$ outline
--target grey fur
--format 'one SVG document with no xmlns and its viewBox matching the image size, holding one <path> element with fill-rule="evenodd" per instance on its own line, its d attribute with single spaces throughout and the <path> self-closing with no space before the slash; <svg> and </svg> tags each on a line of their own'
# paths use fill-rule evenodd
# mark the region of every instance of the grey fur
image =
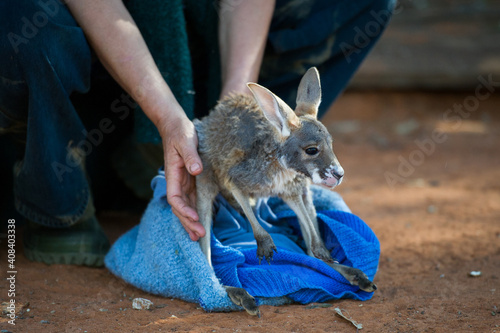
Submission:
<svg viewBox="0 0 500 333">
<path fill-rule="evenodd" d="M 311 181 L 332 188 L 342 182 L 344 172 L 333 151 L 331 137 L 324 125 L 316 119 L 317 111 L 321 98 L 321 90 L 318 71 L 311 67 L 303 77 L 299 86 L 297 105 L 295 112 L 278 97 L 264 87 L 251 83 L 249 87 L 255 98 L 245 95 L 232 95 L 222 100 L 207 117 L 195 121 L 199 142 L 199 151 L 204 167 L 203 173 L 197 177 L 197 208 L 201 223 L 208 234 L 200 240 L 200 245 L 210 264 L 210 230 L 212 222 L 212 205 L 216 195 L 221 192 L 226 199 L 236 207 L 240 206 L 251 223 L 258 246 L 257 253 L 260 262 L 264 257 L 270 263 L 276 248 L 271 237 L 258 223 L 251 208 L 250 199 L 269 196 L 280 196 L 297 215 L 309 254 L 324 261 L 341 274 L 352 284 L 359 285 L 364 291 L 373 291 L 377 288 L 360 270 L 338 264 L 332 258 L 320 237 L 316 215 L 309 188 Z M 232 289 L 226 289 L 231 299 L 235 299 L 231 293 L 236 291 Z M 252 306 L 246 310 L 252 314 L 257 314 Z M 241 290 L 238 290 L 238 299 L 242 299 Z M 252 296 L 248 295 L 246 301 L 251 303 Z"/>
</svg>

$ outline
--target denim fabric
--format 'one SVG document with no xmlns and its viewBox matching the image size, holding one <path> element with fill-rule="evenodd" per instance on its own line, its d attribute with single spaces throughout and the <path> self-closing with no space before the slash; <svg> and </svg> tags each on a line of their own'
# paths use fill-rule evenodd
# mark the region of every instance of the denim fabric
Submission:
<svg viewBox="0 0 500 333">
<path fill-rule="evenodd" d="M 90 200 L 90 191 L 83 166 L 85 156 L 91 153 L 93 143 L 68 97 L 74 92 L 85 92 L 89 89 L 91 61 L 91 52 L 83 33 L 65 6 L 56 0 L 21 0 L 16 2 L 0 1 L 0 133 L 9 132 L 19 140 L 25 142 L 23 156 L 14 168 L 14 191 L 16 208 L 24 216 L 34 221 L 48 226 L 61 227 L 75 223 L 84 212 Z M 278 0 L 272 22 L 259 82 L 269 88 L 293 107 L 297 88 L 300 78 L 310 66 L 317 66 L 321 75 L 323 94 L 323 102 L 320 108 L 320 116 L 326 111 L 334 99 L 338 96 L 377 40 L 385 27 L 394 6 L 394 0 L 299 0 L 288 1 Z M 219 80 L 213 73 L 204 78 L 211 82 Z M 214 2 L 210 1 L 210 6 L 215 10 Z M 215 50 L 217 43 L 210 43 Z M 194 18 L 202 19 L 198 14 Z"/>
<path fill-rule="evenodd" d="M 381 35 L 389 21 L 395 5 L 395 0 L 339 0 L 335 1 L 327 0 L 314 0 L 298 1 L 278 0 L 272 23 L 259 81 L 263 85 L 278 95 L 293 108 L 295 104 L 297 88 L 303 74 L 312 66 L 316 66 L 320 72 L 323 96 L 319 111 L 319 117 L 325 114 L 333 102 L 345 88 L 348 82 Z"/>
<path fill-rule="evenodd" d="M 23 159 L 14 167 L 14 192 L 16 209 L 27 218 L 46 226 L 63 227 L 75 223 L 85 210 L 89 202 L 90 193 L 83 167 L 84 148 L 81 142 L 85 142 L 86 132 L 69 98 L 72 92 L 86 92 L 89 88 L 91 57 L 90 49 L 83 33 L 65 6 L 54 0 L 43 0 L 37 1 L 23 0 L 18 2 L 3 1 L 0 5 L 0 95 L 0 127 L 4 133 L 24 126 L 26 130 L 22 139 L 25 143 Z"/>
</svg>

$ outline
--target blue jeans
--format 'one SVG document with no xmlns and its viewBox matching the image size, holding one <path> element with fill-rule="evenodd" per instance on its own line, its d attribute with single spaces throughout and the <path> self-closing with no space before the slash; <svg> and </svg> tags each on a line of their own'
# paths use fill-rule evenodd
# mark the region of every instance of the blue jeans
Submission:
<svg viewBox="0 0 500 333">
<path fill-rule="evenodd" d="M 86 176 L 83 170 L 83 159 L 78 143 L 86 140 L 85 129 L 68 96 L 74 92 L 85 92 L 89 90 L 91 57 L 90 49 L 83 33 L 65 6 L 56 1 L 35 1 L 24 0 L 15 2 L 5 1 L 0 4 L 0 75 L 1 79 L 0 98 L 0 129 L 7 131 L 15 131 L 19 140 L 25 142 L 22 160 L 14 166 L 14 192 L 16 209 L 27 218 L 48 226 L 60 227 L 74 224 L 86 209 L 90 199 L 90 192 Z"/>
<path fill-rule="evenodd" d="M 74 224 L 82 215 L 91 200 L 91 195 L 84 167 L 86 156 L 92 152 L 92 133 L 88 133 L 70 100 L 70 95 L 75 92 L 83 93 L 89 91 L 92 59 L 91 51 L 82 31 L 66 7 L 56 0 L 20 0 L 16 2 L 1 1 L 0 9 L 0 133 L 7 133 L 23 143 L 20 161 L 14 166 L 14 193 L 16 209 L 28 219 L 47 226 L 62 227 Z M 348 81 L 379 37 L 387 23 L 394 5 L 394 0 L 340 0 L 336 1 L 326 0 L 294 2 L 278 0 L 272 24 L 259 82 L 272 90 L 293 106 L 297 87 L 301 76 L 308 67 L 317 66 L 321 74 L 323 97 L 320 114 L 324 113 L 345 87 Z M 99 128 L 105 133 L 110 129 L 110 124 L 100 124 Z"/>
</svg>

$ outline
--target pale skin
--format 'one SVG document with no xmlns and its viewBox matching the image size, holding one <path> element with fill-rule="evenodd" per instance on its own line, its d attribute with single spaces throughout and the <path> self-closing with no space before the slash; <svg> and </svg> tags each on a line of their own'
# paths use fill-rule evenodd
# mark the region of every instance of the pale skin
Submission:
<svg viewBox="0 0 500 333">
<path fill-rule="evenodd" d="M 67 6 L 85 33 L 90 44 L 105 67 L 126 92 L 132 96 L 159 131 L 163 144 L 167 185 L 167 199 L 174 213 L 180 220 L 193 242 L 205 235 L 205 230 L 200 223 L 196 210 L 195 185 L 195 176 L 201 173 L 203 168 L 197 149 L 198 141 L 195 129 L 192 123 L 187 117 L 160 73 L 146 45 L 138 28 L 121 0 L 89 0 L 85 1 L 68 1 Z M 267 0 L 253 0 L 232 4 L 221 1 L 219 31 L 220 48 L 223 84 L 221 98 L 231 92 L 249 93 L 246 86 L 246 82 L 257 82 L 275 1 Z"/>
</svg>

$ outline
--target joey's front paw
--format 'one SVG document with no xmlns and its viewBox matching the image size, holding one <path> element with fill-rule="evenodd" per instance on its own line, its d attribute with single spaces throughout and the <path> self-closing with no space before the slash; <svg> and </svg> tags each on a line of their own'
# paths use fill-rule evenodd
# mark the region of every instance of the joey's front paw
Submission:
<svg viewBox="0 0 500 333">
<path fill-rule="evenodd" d="M 273 257 L 274 251 L 278 252 L 276 247 L 273 241 L 271 236 L 268 234 L 267 235 L 262 237 L 256 238 L 257 244 L 257 255 L 259 259 L 259 265 L 261 264 L 261 260 L 265 257 L 269 265 Z"/>
<path fill-rule="evenodd" d="M 311 251 L 314 257 L 319 259 L 327 263 L 338 263 L 337 259 L 332 258 L 330 251 L 326 249 L 326 247 L 322 244 L 313 244 L 311 247 Z"/>
</svg>

